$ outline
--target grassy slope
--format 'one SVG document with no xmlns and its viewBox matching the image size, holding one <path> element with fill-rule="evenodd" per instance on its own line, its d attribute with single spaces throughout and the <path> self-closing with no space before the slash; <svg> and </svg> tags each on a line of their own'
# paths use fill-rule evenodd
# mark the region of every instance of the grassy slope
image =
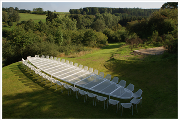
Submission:
<svg viewBox="0 0 180 121">
<path fill-rule="evenodd" d="M 49 83 L 46 85 L 34 76 L 30 75 L 27 71 L 23 69 L 20 62 L 9 65 L 10 66 L 3 67 L 2 72 L 2 78 L 3 110 L 2 114 L 3 118 L 89 118 L 156 118 L 177 118 L 177 67 L 177 60 L 165 61 L 163 59 L 164 56 L 158 56 L 155 58 L 161 58 L 156 60 L 153 56 L 146 57 L 142 60 L 138 60 L 144 56 L 134 56 L 129 54 L 130 50 L 127 46 L 123 46 L 121 42 L 121 44 L 111 44 L 105 48 L 91 54 L 88 54 L 84 56 L 75 58 L 64 58 L 77 63 L 96 69 L 105 73 L 105 75 L 109 73 L 112 77 L 117 76 L 121 79 L 126 80 L 127 84 L 131 83 L 135 85 L 135 91 L 137 91 L 140 87 L 143 91 L 143 100 L 142 107 L 138 106 L 138 114 L 136 111 L 134 106 L 134 116 L 131 115 L 131 110 L 125 109 L 122 117 L 120 111 L 116 114 L 116 106 L 109 106 L 108 110 L 103 110 L 103 102 L 98 102 L 96 107 L 92 107 L 92 99 L 88 98 L 86 103 L 83 102 L 83 97 L 80 96 L 77 100 L 74 93 L 69 97 L 66 90 L 61 94 L 59 86 L 57 91 L 54 84 L 51 88 Z M 119 100 L 122 102 L 124 100 Z M 118 48 L 119 46 L 123 47 Z"/>
<path fill-rule="evenodd" d="M 18 24 L 16 23 L 20 23 L 22 21 L 26 21 L 30 19 L 31 19 L 36 23 L 40 21 L 41 19 L 42 22 L 46 22 L 46 17 L 48 16 L 44 15 L 31 14 L 27 13 L 19 13 L 20 19 L 18 22 L 13 22 L 13 26 L 11 27 L 2 27 L 2 29 L 12 29 Z"/>
<path fill-rule="evenodd" d="M 41 19 L 42 22 L 46 22 L 46 17 L 48 16 L 44 15 L 31 14 L 27 13 L 19 13 L 20 19 L 18 22 L 13 22 L 13 26 L 11 27 L 1 27 L 4 29 L 10 29 L 14 28 L 17 24 L 18 23 L 20 23 L 22 21 L 27 21 L 31 19 L 36 23 L 38 23 Z M 54 12 L 61 15 L 69 14 L 69 12 Z"/>
</svg>

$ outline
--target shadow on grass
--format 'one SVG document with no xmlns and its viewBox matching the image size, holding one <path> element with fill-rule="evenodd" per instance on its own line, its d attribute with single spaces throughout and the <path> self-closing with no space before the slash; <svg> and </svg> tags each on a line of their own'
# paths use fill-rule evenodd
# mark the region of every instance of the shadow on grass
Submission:
<svg viewBox="0 0 180 121">
<path fill-rule="evenodd" d="M 111 106 L 106 110 L 104 110 L 104 102 L 97 102 L 97 106 L 96 107 L 92 105 L 93 99 L 89 98 L 88 98 L 86 102 L 84 104 L 84 97 L 79 95 L 77 100 L 75 93 L 72 92 L 72 94 L 68 96 L 67 90 L 65 90 L 62 94 L 58 86 L 58 90 L 55 90 L 55 86 L 54 84 L 51 88 L 50 86 L 50 82 L 46 85 L 36 78 L 23 69 L 23 68 L 20 62 L 19 64 L 15 66 L 12 64 L 10 68 L 15 75 L 20 77 L 19 78 L 19 82 L 20 80 L 27 88 L 31 88 L 34 90 L 31 92 L 26 92 L 18 93 L 15 95 L 3 95 L 2 116 L 3 119 L 13 119 L 11 118 L 18 119 L 70 119 L 68 118 L 77 119 L 109 119 L 116 118 L 114 119 L 123 118 L 139 118 L 139 116 L 136 112 L 132 117 L 131 112 L 131 110 L 127 109 L 124 110 L 123 116 L 121 116 L 121 112 L 115 113 L 116 111 L 116 106 Z"/>
<path fill-rule="evenodd" d="M 122 80 L 126 80 L 126 86 L 131 83 L 134 84 L 134 91 L 135 93 L 138 89 L 142 89 L 143 91 L 142 98 L 143 96 L 143 104 L 142 104 L 144 108 L 141 109 L 142 111 L 140 115 L 143 117 L 150 118 L 178 118 L 178 112 L 177 114 L 178 108 L 177 109 L 178 103 L 178 92 L 177 94 L 178 86 L 178 70 L 177 61 L 176 59 L 163 61 L 159 61 L 159 59 L 151 59 L 153 60 L 149 61 L 147 59 L 143 59 L 147 61 L 133 60 L 120 60 L 113 58 L 112 58 L 108 60 L 104 66 L 114 74 L 118 74 L 119 76 L 119 81 Z M 157 58 L 161 58 L 159 57 L 157 56 Z M 150 55 L 149 57 L 146 58 L 150 58 Z M 155 55 L 154 57 L 151 58 L 155 58 Z"/>
<path fill-rule="evenodd" d="M 122 43 L 113 43 L 110 45 L 108 45 L 102 48 L 103 49 L 111 49 L 118 48 L 126 44 L 124 43 L 120 42 Z"/>
</svg>

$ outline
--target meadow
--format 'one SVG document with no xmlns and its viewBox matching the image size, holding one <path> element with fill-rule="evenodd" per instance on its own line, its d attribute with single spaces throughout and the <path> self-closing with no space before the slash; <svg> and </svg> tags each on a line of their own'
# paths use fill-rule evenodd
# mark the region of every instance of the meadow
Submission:
<svg viewBox="0 0 180 121">
<path fill-rule="evenodd" d="M 13 26 L 10 27 L 5 25 L 8 25 L 3 22 L 2 30 L 3 29 L 9 29 L 7 30 L 12 29 L 18 24 L 16 23 L 20 23 L 22 21 L 27 21 L 31 19 L 36 23 L 38 23 L 41 19 L 42 22 L 46 22 L 46 17 L 48 16 L 44 15 L 31 14 L 27 13 L 19 13 L 20 19 L 18 22 L 13 22 Z"/>
<path fill-rule="evenodd" d="M 163 55 L 147 56 L 141 55 L 137 55 L 129 54 L 132 52 L 128 45 L 125 45 L 125 43 L 114 43 L 85 55 L 76 57 L 61 57 L 62 59 L 66 59 L 77 63 L 86 66 L 99 70 L 99 72 L 104 72 L 106 77 L 106 74 L 111 74 L 113 79 L 114 75 L 115 76 L 119 77 L 119 81 L 122 79 L 126 81 L 126 86 L 131 83 L 135 85 L 134 93 L 139 89 L 143 89 L 142 98 L 143 96 L 142 105 L 138 105 L 138 114 L 135 107 L 133 108 L 134 114 L 133 116 L 130 109 L 123 109 L 123 114 L 121 117 L 121 109 L 116 114 L 116 106 L 110 105 L 109 108 L 104 110 L 103 106 L 103 102 L 97 102 L 97 106 L 93 106 L 92 103 L 93 99 L 89 98 L 84 104 L 84 97 L 79 95 L 79 99 L 76 99 L 76 94 L 74 93 L 68 96 L 68 90 L 64 89 L 63 94 L 60 87 L 56 90 L 55 84 L 51 87 L 49 81 L 45 86 L 45 79 L 42 83 L 40 78 L 36 76 L 24 69 L 21 62 L 17 62 L 2 68 L 2 118 L 5 119 L 177 119 L 178 117 L 178 64 L 176 55 L 172 54 L 164 53 Z M 121 102 L 125 101 L 119 99 L 120 103 Z"/>
<path fill-rule="evenodd" d="M 37 23 L 41 20 L 43 23 L 46 22 L 46 17 L 48 16 L 44 15 L 33 14 L 25 13 L 19 13 L 20 19 L 18 22 L 13 22 L 13 26 L 11 27 L 7 26 L 7 27 L 4 26 L 1 28 L 6 29 L 12 29 L 18 24 L 16 23 L 20 23 L 22 21 L 27 21 L 31 19 L 36 23 Z M 69 14 L 69 12 L 54 12 L 61 15 Z M 8 24 L 5 24 L 3 21 L 3 25 L 6 25 Z"/>
</svg>

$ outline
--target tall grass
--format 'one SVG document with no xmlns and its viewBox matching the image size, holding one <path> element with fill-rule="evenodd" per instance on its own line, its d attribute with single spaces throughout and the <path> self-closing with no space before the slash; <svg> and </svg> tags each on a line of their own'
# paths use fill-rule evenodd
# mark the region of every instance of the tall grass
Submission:
<svg viewBox="0 0 180 121">
<path fill-rule="evenodd" d="M 143 94 L 142 107 L 138 104 L 138 114 L 134 105 L 134 114 L 132 117 L 130 109 L 123 109 L 123 114 L 121 117 L 121 110 L 116 114 L 116 106 L 111 106 L 106 110 L 103 109 L 103 102 L 97 102 L 97 106 L 92 106 L 92 99 L 88 98 L 87 102 L 84 103 L 84 97 L 79 95 L 79 99 L 76 99 L 76 94 L 74 93 L 68 96 L 68 91 L 63 88 L 63 92 L 62 94 L 59 86 L 57 91 L 54 84 L 51 88 L 49 81 L 45 86 L 45 79 L 41 83 L 41 79 L 36 77 L 25 70 L 22 66 L 20 62 L 18 62 L 2 68 L 2 106 L 3 110 L 2 114 L 3 118 L 23 118 L 32 119 L 36 118 L 51 119 L 112 119 L 128 118 L 139 119 L 154 119 L 179 118 L 177 113 L 178 109 L 177 96 L 178 97 L 177 92 L 178 88 L 177 83 L 178 76 L 177 75 L 178 70 L 177 63 L 177 58 L 171 54 L 158 55 L 154 56 L 145 56 L 141 55 L 137 56 L 129 54 L 130 48 L 122 43 L 117 44 L 111 44 L 98 51 L 93 52 L 83 56 L 73 58 L 65 57 L 60 57 L 80 64 L 88 66 L 103 72 L 106 74 L 111 74 L 113 79 L 114 76 L 118 76 L 120 80 L 126 80 L 126 86 L 131 83 L 135 85 L 134 93 L 139 89 L 143 89 Z M 120 102 L 124 102 L 124 100 L 119 100 Z"/>
</svg>

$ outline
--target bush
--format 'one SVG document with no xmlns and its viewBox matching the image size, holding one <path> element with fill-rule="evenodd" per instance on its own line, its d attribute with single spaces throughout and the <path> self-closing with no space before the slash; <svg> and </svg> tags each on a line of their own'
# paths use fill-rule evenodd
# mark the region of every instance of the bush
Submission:
<svg viewBox="0 0 180 121">
<path fill-rule="evenodd" d="M 98 47 L 102 47 L 103 45 L 107 45 L 108 43 L 107 39 L 109 38 L 104 34 L 101 32 L 97 32 L 95 33 L 96 35 L 96 46 Z"/>
<path fill-rule="evenodd" d="M 154 31 L 152 35 L 149 39 L 149 43 L 157 47 L 162 46 L 163 42 L 163 41 L 162 37 L 159 36 L 158 31 Z"/>
<path fill-rule="evenodd" d="M 96 45 L 96 31 L 94 31 L 91 29 L 87 30 L 84 34 L 84 37 L 82 42 L 84 46 L 88 46 L 93 47 Z"/>
<path fill-rule="evenodd" d="M 168 34 L 164 35 L 165 37 L 164 36 L 165 39 L 164 46 L 167 50 L 168 48 L 168 52 L 173 53 L 177 53 L 178 51 L 178 38 L 174 38 L 172 34 Z"/>
<path fill-rule="evenodd" d="M 13 26 L 13 22 L 9 21 L 8 20 L 8 24 L 10 27 Z"/>
<path fill-rule="evenodd" d="M 7 38 L 10 32 L 9 30 L 3 29 L 2 30 L 2 37 L 6 38 L 6 36 Z"/>
<path fill-rule="evenodd" d="M 126 39 L 126 43 L 130 45 L 131 50 L 135 47 L 139 46 L 138 45 L 143 43 L 143 40 L 142 39 L 138 37 L 136 33 L 135 33 L 128 35 L 128 37 Z"/>
<path fill-rule="evenodd" d="M 110 29 L 106 29 L 103 31 L 103 35 L 104 34 L 109 38 L 107 40 L 109 43 L 116 42 L 116 37 L 114 36 L 115 34 L 113 33 L 115 32 Z"/>
</svg>

